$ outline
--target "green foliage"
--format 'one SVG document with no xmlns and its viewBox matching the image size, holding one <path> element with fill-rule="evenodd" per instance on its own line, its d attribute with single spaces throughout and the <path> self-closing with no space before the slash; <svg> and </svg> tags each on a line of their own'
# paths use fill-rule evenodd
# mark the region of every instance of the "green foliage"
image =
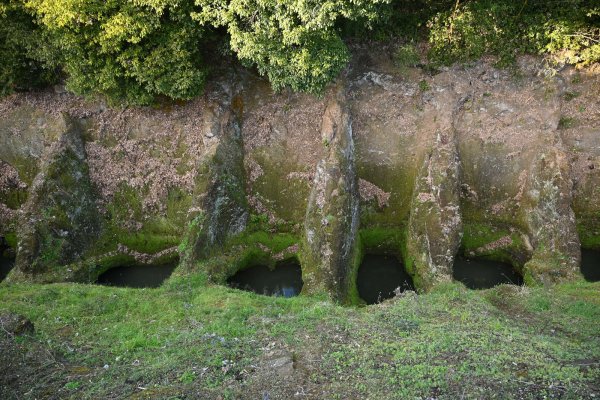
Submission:
<svg viewBox="0 0 600 400">
<path fill-rule="evenodd" d="M 498 55 L 500 66 L 511 65 L 519 53 L 550 54 L 560 63 L 587 65 L 600 60 L 600 8 L 596 0 L 566 0 L 549 2 L 522 0 L 324 0 L 150 0 L 93 2 L 74 0 L 0 0 L 0 95 L 54 82 L 60 69 L 65 73 L 68 88 L 77 93 L 87 95 L 99 93 L 118 103 L 148 104 L 164 97 L 172 99 L 189 99 L 201 93 L 209 69 L 202 61 L 202 52 L 225 39 L 231 52 L 245 65 L 254 67 L 269 79 L 274 89 L 289 88 L 318 94 L 348 63 L 350 55 L 342 36 L 386 40 L 400 37 L 413 43 L 429 40 L 431 66 L 471 60 L 489 54 Z M 419 54 L 411 44 L 399 48 L 394 57 L 396 64 L 402 68 L 419 64 Z"/>
<path fill-rule="evenodd" d="M 5 95 L 17 91 L 37 87 L 53 82 L 56 77 L 53 68 L 45 68 L 43 64 L 37 61 L 50 47 L 42 31 L 34 23 L 23 7 L 21 2 L 14 0 L 0 0 L 0 95 Z"/>
<path fill-rule="evenodd" d="M 205 30 L 189 17 L 193 7 L 190 1 L 180 0 L 144 0 L 132 2 L 113 1 L 97 2 L 38 0 L 28 0 L 26 4 L 46 30 L 56 48 L 60 49 L 59 61 L 68 76 L 67 85 L 70 90 L 80 94 L 102 93 L 112 99 L 124 100 L 134 104 L 148 104 L 158 96 L 166 96 L 175 99 L 189 99 L 199 94 L 205 81 L 206 69 L 201 63 L 200 52 Z"/>
<path fill-rule="evenodd" d="M 559 2 L 553 2 L 498 0 L 482 0 L 463 2 L 458 0 L 452 8 L 438 13 L 428 22 L 431 51 L 430 56 L 433 61 L 440 64 L 446 64 L 457 61 L 465 61 L 478 58 L 486 54 L 493 54 L 499 56 L 499 65 L 508 65 L 514 62 L 515 56 L 520 53 L 544 53 L 555 54 L 560 62 L 589 64 L 600 60 L 600 34 L 599 19 L 600 9 L 593 1 L 583 0 L 567 0 Z"/>
<path fill-rule="evenodd" d="M 561 116 L 561 117 L 558 124 L 558 129 L 568 129 L 575 126 L 576 122 L 576 119 L 572 117 L 565 116 Z"/>
<path fill-rule="evenodd" d="M 81 385 L 81 382 L 77 381 L 69 381 L 71 382 L 67 382 L 64 386 L 64 388 L 70 390 L 74 390 L 78 389 Z"/>
<path fill-rule="evenodd" d="M 418 52 L 413 43 L 400 46 L 394 55 L 394 61 L 397 66 L 401 68 L 414 67 L 418 65 L 420 61 L 420 57 Z"/>
<path fill-rule="evenodd" d="M 170 284 L 146 290 L 75 284 L 38 285 L 34 284 L 0 285 L 0 314 L 7 311 L 23 314 L 35 324 L 36 335 L 22 339 L 24 351 L 34 362 L 36 354 L 51 354 L 62 363 L 16 363 L 21 380 L 7 382 L 9 389 L 39 398 L 50 392 L 78 398 L 125 398 L 141 392 L 147 398 L 219 398 L 229 389 L 233 398 L 262 398 L 265 379 L 247 379 L 248 373 L 264 363 L 269 351 L 288 350 L 297 369 L 310 372 L 297 378 L 290 386 L 291 399 L 300 386 L 309 387 L 317 382 L 321 398 L 415 399 L 442 393 L 441 398 L 541 398 L 545 396 L 569 399 L 592 398 L 600 373 L 589 361 L 600 358 L 597 336 L 600 322 L 600 283 L 579 282 L 548 287 L 524 288 L 505 284 L 485 291 L 470 291 L 457 284 L 445 284 L 430 294 L 418 295 L 409 293 L 383 304 L 361 308 L 337 306 L 321 298 L 302 296 L 289 299 L 264 296 L 205 283 L 195 275 L 170 279 Z M 104 365 L 99 380 L 92 374 Z M 11 341 L 7 341 L 3 353 L 12 349 Z"/>
<path fill-rule="evenodd" d="M 260 73 L 268 77 L 274 89 L 289 87 L 295 90 L 317 93 L 323 90 L 324 86 L 337 76 L 349 59 L 349 53 L 344 43 L 334 29 L 336 22 L 342 19 L 363 21 L 368 24 L 377 17 L 378 5 L 389 2 L 389 0 L 333 0 L 327 1 L 311 0 L 305 1 L 295 0 L 289 1 L 255 0 L 251 1 L 233 0 L 196 0 L 196 4 L 201 6 L 201 11 L 194 14 L 194 18 L 203 24 L 226 28 L 230 38 L 230 46 L 240 60 L 247 65 L 255 65 Z"/>
</svg>

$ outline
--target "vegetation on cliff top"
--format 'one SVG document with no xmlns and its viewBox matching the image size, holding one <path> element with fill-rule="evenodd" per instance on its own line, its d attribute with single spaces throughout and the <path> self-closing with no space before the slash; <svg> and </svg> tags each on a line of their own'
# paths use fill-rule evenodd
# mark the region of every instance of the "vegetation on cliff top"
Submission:
<svg viewBox="0 0 600 400">
<path fill-rule="evenodd" d="M 69 89 L 80 94 L 100 93 L 112 100 L 135 104 L 149 104 L 158 98 L 189 99 L 200 93 L 211 69 L 228 62 L 232 55 L 245 65 L 254 67 L 269 79 L 275 89 L 288 87 L 294 90 L 318 93 L 345 68 L 350 56 L 344 37 L 429 42 L 428 57 L 433 66 L 472 59 L 487 54 L 498 55 L 501 65 L 510 64 L 518 53 L 554 54 L 563 62 L 586 65 L 600 60 L 600 8 L 594 0 L 533 1 L 523 0 L 332 0 L 328 1 L 220 0 L 155 0 L 88 2 L 68 0 L 0 0 L 0 95 L 65 79 Z"/>
</svg>

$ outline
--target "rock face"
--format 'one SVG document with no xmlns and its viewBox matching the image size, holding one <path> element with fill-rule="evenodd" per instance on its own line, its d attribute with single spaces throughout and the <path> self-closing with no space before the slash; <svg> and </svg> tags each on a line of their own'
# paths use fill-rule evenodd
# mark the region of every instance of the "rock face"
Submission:
<svg viewBox="0 0 600 400">
<path fill-rule="evenodd" d="M 321 132 L 323 143 L 328 149 L 326 157 L 317 164 L 312 190 L 308 202 L 304 230 L 301 263 L 305 266 L 303 270 L 304 292 L 312 293 L 321 291 L 332 295 L 335 299 L 343 301 L 349 297 L 351 286 L 349 281 L 356 256 L 356 239 L 359 221 L 359 189 L 355 170 L 354 145 L 350 116 L 345 106 L 345 96 L 342 89 L 338 89 L 328 103 L 323 116 Z"/>
<path fill-rule="evenodd" d="M 239 120 L 231 106 L 231 98 L 226 96 L 226 100 L 216 104 L 214 110 L 207 115 L 208 130 L 205 134 L 208 143 L 207 150 L 197 167 L 192 207 L 190 214 L 191 220 L 182 256 L 185 265 L 191 266 L 197 261 L 207 258 L 210 254 L 222 248 L 228 238 L 244 232 L 249 214 L 245 186 L 244 151 Z"/>
<path fill-rule="evenodd" d="M 181 257 L 180 274 L 202 274 L 212 282 L 222 283 L 236 271 L 259 263 L 273 266 L 284 259 L 298 258 L 303 268 L 304 294 L 323 293 L 340 302 L 357 303 L 356 275 L 363 255 L 372 253 L 399 256 L 420 291 L 451 280 L 453 261 L 457 253 L 509 262 L 532 285 L 579 279 L 580 248 L 600 248 L 600 79 L 599 69 L 550 71 L 536 58 L 519 59 L 519 75 L 494 68 L 491 60 L 449 68 L 432 75 L 418 69 L 397 69 L 385 50 L 355 48 L 355 59 L 344 76 L 321 99 L 303 94 L 273 93 L 267 83 L 245 72 L 232 73 L 192 102 L 149 109 L 114 109 L 61 92 L 13 95 L 0 101 L 0 237 L 17 252 L 17 264 L 7 281 L 94 281 L 100 273 L 116 265 L 161 263 Z"/>
<path fill-rule="evenodd" d="M 407 253 L 415 256 L 408 268 L 413 274 L 417 286 L 424 289 L 430 288 L 439 283 L 452 281 L 452 266 L 460 245 L 462 233 L 462 221 L 460 211 L 460 177 L 457 152 L 455 139 L 450 132 L 440 132 L 432 151 L 425 160 L 416 181 L 408 225 L 407 244 Z"/>
<path fill-rule="evenodd" d="M 67 265 L 78 261 L 98 236 L 100 229 L 100 222 L 98 210 L 96 206 L 94 190 L 91 183 L 85 148 L 81 130 L 77 122 L 64 116 L 64 132 L 50 147 L 38 174 L 33 181 L 27 201 L 24 205 L 19 223 L 16 265 L 17 271 L 28 274 L 51 274 L 53 265 Z"/>
<path fill-rule="evenodd" d="M 572 200 L 572 182 L 570 176 L 570 169 L 565 152 L 555 146 L 535 159 L 529 174 L 527 195 L 523 202 L 523 217 L 527 225 L 527 229 L 534 251 L 531 259 L 524 265 L 525 279 L 531 282 L 537 282 L 548 283 L 571 279 L 576 275 L 581 256 L 579 239 L 576 230 L 575 214 L 571 208 Z"/>
</svg>

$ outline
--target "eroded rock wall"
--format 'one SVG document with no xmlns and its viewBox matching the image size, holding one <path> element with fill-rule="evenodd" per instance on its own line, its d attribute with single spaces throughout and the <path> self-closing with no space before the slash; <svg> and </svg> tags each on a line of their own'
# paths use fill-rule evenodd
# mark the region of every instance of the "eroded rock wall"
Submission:
<svg viewBox="0 0 600 400">
<path fill-rule="evenodd" d="M 103 271 L 117 264 L 150 264 L 182 258 L 181 274 L 201 271 L 212 281 L 223 282 L 237 270 L 259 263 L 270 265 L 287 258 L 298 258 L 302 262 L 306 293 L 325 292 L 339 301 L 357 302 L 355 275 L 362 256 L 368 253 L 392 254 L 402 258 L 419 289 L 427 290 L 452 278 L 452 264 L 457 252 L 510 262 L 532 284 L 543 284 L 578 278 L 579 247 L 600 248 L 600 73 L 597 68 L 553 70 L 536 58 L 521 58 L 517 72 L 494 69 L 492 60 L 482 60 L 470 66 L 457 66 L 432 74 L 419 69 L 399 69 L 385 51 L 356 48 L 355 59 L 342 78 L 321 98 L 301 94 L 273 93 L 266 82 L 245 72 L 231 73 L 208 89 L 204 96 L 186 104 L 170 104 L 151 109 L 114 109 L 64 93 L 16 94 L 0 101 L 0 233 L 17 251 L 17 267 L 8 280 L 93 281 Z M 64 248 L 49 259 L 42 244 L 30 239 L 44 230 L 64 243 Z M 81 150 L 73 165 L 52 175 L 47 172 L 69 148 Z M 73 216 L 63 228 L 53 227 L 62 215 Z M 91 220 L 75 217 L 81 208 Z M 51 200 L 63 205 L 54 208 L 46 206 Z"/>
</svg>

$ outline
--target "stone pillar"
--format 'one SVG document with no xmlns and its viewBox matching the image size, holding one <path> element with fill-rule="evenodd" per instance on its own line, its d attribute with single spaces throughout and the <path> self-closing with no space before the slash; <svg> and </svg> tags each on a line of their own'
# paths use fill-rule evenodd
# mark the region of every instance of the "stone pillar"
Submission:
<svg viewBox="0 0 600 400">
<path fill-rule="evenodd" d="M 408 226 L 407 243 L 407 270 L 412 274 L 416 287 L 421 290 L 427 290 L 440 282 L 448 282 L 452 280 L 452 268 L 455 256 L 459 248 L 462 235 L 462 220 L 460 210 L 459 160 L 455 135 L 452 129 L 444 132 L 438 132 L 435 143 L 430 153 L 426 156 L 415 183 Z"/>
<path fill-rule="evenodd" d="M 41 169 L 33 181 L 29 195 L 19 222 L 16 267 L 16 275 L 23 274 L 37 275 L 47 273 L 45 280 L 64 280 L 69 278 L 58 274 L 54 277 L 57 267 L 64 266 L 78 261 L 99 235 L 101 223 L 94 190 L 90 179 L 86 153 L 81 129 L 77 122 L 65 115 L 64 120 L 65 130 L 57 141 L 53 143 L 43 157 Z"/>
<path fill-rule="evenodd" d="M 358 183 L 355 169 L 354 146 L 350 116 L 348 111 L 343 88 L 338 87 L 328 102 L 323 116 L 321 129 L 323 144 L 327 149 L 327 155 L 318 163 L 306 212 L 301 252 L 301 258 L 303 271 L 304 289 L 305 293 L 327 293 L 332 299 L 343 302 L 349 300 L 351 285 L 351 274 L 355 267 L 357 255 L 356 245 L 359 221 L 359 196 Z"/>
<path fill-rule="evenodd" d="M 532 258 L 524 266 L 524 274 L 525 282 L 529 284 L 543 284 L 554 283 L 575 278 L 579 274 L 578 267 L 581 258 L 580 249 L 580 243 L 576 228 L 575 215 L 571 207 L 573 186 L 568 158 L 559 143 L 546 149 L 534 159 L 528 175 L 527 190 L 523 200 L 521 214 L 527 226 L 531 244 L 534 250 Z"/>
<path fill-rule="evenodd" d="M 224 100 L 215 103 L 212 110 L 208 110 L 205 119 L 205 143 L 208 149 L 197 168 L 193 204 L 190 213 L 190 222 L 181 250 L 182 264 L 187 268 L 193 268 L 196 262 L 218 252 L 229 237 L 240 233 L 245 229 L 249 215 L 245 187 L 244 152 L 239 118 L 231 106 L 231 96 L 227 96 Z"/>
</svg>

